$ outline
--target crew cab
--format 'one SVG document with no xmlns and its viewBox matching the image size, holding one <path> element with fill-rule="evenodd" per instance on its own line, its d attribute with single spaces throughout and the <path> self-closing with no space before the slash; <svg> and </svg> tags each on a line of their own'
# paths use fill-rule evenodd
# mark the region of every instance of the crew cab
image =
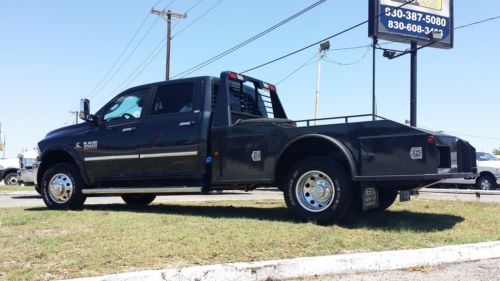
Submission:
<svg viewBox="0 0 500 281">
<path fill-rule="evenodd" d="M 252 190 L 258 187 L 278 187 L 283 193 L 288 208 L 297 219 L 325 224 L 337 222 L 353 211 L 361 209 L 386 210 L 395 200 L 399 191 L 413 190 L 436 183 L 443 179 L 473 177 L 476 171 L 475 149 L 467 142 L 458 138 L 414 128 L 373 115 L 348 116 L 313 120 L 289 121 L 274 85 L 235 72 L 224 72 L 218 77 L 200 77 L 168 81 L 135 87 L 121 93 L 94 114 L 90 115 L 90 102 L 82 99 L 80 117 L 87 122 L 51 131 L 39 144 L 40 155 L 35 166 L 36 179 L 47 207 L 55 209 L 82 209 L 86 196 L 119 195 L 130 205 L 146 205 L 152 202 L 156 195 L 217 190 Z"/>
</svg>

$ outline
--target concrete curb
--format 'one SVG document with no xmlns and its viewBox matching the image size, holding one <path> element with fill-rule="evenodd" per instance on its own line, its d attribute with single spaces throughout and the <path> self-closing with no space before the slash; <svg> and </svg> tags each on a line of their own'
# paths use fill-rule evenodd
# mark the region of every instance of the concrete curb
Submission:
<svg viewBox="0 0 500 281">
<path fill-rule="evenodd" d="M 126 273 L 97 277 L 76 279 L 72 281 L 130 281 L 137 280 L 160 281 L 194 280 L 201 281 L 247 280 L 286 279 L 293 278 L 366 272 L 392 270 L 423 266 L 433 266 L 442 264 L 466 262 L 496 258 L 500 258 L 500 241 L 493 242 L 422 249 L 363 253 L 316 257 L 311 257 L 281 260 L 201 266 L 191 267 L 180 269 L 171 269 Z"/>
</svg>

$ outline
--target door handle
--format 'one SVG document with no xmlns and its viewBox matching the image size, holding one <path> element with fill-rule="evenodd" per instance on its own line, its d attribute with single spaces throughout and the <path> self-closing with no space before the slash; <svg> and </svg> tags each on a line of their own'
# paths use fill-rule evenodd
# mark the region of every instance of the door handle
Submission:
<svg viewBox="0 0 500 281">
<path fill-rule="evenodd" d="M 190 121 L 186 122 L 181 122 L 179 123 L 179 127 L 186 127 L 191 126 L 195 124 L 195 121 Z"/>
<path fill-rule="evenodd" d="M 129 128 L 124 128 L 122 129 L 122 133 L 135 131 L 136 129 L 136 127 L 127 127 Z"/>
</svg>

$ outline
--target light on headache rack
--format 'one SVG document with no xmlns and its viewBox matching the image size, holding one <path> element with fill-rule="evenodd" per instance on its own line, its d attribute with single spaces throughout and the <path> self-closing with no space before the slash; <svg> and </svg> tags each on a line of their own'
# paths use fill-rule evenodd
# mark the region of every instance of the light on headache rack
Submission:
<svg viewBox="0 0 500 281">
<path fill-rule="evenodd" d="M 269 89 L 267 90 L 272 91 L 276 92 L 276 87 L 274 85 L 264 82 L 262 82 L 262 85 L 264 89 Z"/>
<path fill-rule="evenodd" d="M 233 72 L 229 72 L 229 75 L 228 75 L 230 79 L 244 81 L 244 77 L 241 75 Z"/>
</svg>

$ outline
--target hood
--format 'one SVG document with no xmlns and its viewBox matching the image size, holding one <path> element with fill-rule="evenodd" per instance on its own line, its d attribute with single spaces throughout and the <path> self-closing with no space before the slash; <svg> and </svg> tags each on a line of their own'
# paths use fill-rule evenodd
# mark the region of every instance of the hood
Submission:
<svg viewBox="0 0 500 281">
<path fill-rule="evenodd" d="M 494 160 L 490 161 L 477 161 L 477 166 L 480 167 L 484 167 L 495 168 L 500 168 L 500 160 Z"/>
<path fill-rule="evenodd" d="M 16 158 L 10 158 L 8 159 L 1 159 L 0 162 L 0 170 L 8 169 L 9 168 L 19 168 L 19 160 Z"/>
<path fill-rule="evenodd" d="M 49 139 L 59 137 L 78 134 L 83 133 L 87 131 L 91 128 L 92 124 L 86 122 L 84 123 L 80 123 L 80 124 L 63 127 L 52 131 L 48 133 L 45 137 L 45 139 Z"/>
</svg>

